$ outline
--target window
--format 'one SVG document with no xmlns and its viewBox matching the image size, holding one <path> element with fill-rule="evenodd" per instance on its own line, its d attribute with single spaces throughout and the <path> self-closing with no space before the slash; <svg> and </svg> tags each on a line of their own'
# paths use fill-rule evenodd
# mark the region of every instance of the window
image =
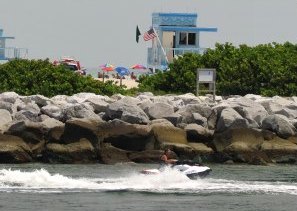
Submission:
<svg viewBox="0 0 297 211">
<path fill-rule="evenodd" d="M 186 45 L 187 43 L 187 33 L 180 33 L 180 39 L 179 44 L 182 45 Z"/>
<path fill-rule="evenodd" d="M 180 33 L 180 37 L 179 44 L 182 45 L 196 45 L 196 33 L 188 33 L 182 32 Z"/>
<path fill-rule="evenodd" d="M 188 33 L 188 45 L 195 45 L 196 43 L 196 34 L 194 33 Z"/>
</svg>

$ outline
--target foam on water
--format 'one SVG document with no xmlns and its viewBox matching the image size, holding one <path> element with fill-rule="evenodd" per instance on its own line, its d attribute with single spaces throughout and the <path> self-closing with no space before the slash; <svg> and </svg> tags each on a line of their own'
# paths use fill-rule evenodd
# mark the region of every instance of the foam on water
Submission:
<svg viewBox="0 0 297 211">
<path fill-rule="evenodd" d="M 0 172 L 0 191 L 3 192 L 11 191 L 28 192 L 55 192 L 78 191 L 119 191 L 123 190 L 130 191 L 142 191 L 154 193 L 261 193 L 274 194 L 283 193 L 297 195 L 297 183 L 285 182 L 273 182 L 251 181 L 243 181 L 216 179 L 211 178 L 207 179 L 190 180 L 186 176 L 175 170 L 169 169 L 157 175 L 144 175 L 137 173 L 132 173 L 125 176 L 113 178 L 73 178 L 57 174 L 51 174 L 47 171 L 43 169 L 26 172 L 18 170 L 2 169 Z"/>
</svg>

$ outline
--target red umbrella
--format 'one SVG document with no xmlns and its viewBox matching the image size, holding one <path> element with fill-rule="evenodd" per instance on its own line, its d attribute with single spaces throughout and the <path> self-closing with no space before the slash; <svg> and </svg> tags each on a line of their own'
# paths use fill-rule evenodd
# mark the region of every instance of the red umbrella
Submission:
<svg viewBox="0 0 297 211">
<path fill-rule="evenodd" d="M 101 69 L 105 71 L 113 71 L 115 67 L 111 64 L 107 63 L 105 64 L 100 66 Z"/>
<path fill-rule="evenodd" d="M 104 77 L 105 73 L 104 75 L 105 72 L 113 71 L 115 68 L 112 64 L 106 63 L 107 64 L 100 65 L 100 67 L 103 71 L 103 83 L 104 81 L 104 79 L 105 75 Z"/>
<path fill-rule="evenodd" d="M 147 69 L 144 65 L 138 64 L 136 64 L 132 66 L 131 69 Z"/>
</svg>

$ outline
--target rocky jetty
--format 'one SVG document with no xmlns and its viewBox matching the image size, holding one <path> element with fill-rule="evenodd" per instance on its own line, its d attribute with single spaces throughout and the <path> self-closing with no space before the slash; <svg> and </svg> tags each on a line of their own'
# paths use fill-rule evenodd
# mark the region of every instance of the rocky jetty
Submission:
<svg viewBox="0 0 297 211">
<path fill-rule="evenodd" d="M 147 163 L 158 162 L 163 149 L 170 147 L 179 159 L 192 159 L 202 162 L 235 163 L 263 164 L 276 163 L 297 163 L 297 140 L 296 136 L 297 120 L 297 97 L 284 98 L 276 96 L 271 98 L 254 95 L 222 97 L 217 96 L 214 103 L 211 96 L 197 97 L 192 94 L 155 96 L 151 93 L 141 93 L 134 97 L 115 95 L 110 97 L 97 95 L 90 93 L 81 93 L 71 96 L 60 95 L 50 98 L 39 95 L 21 96 L 13 92 L 0 93 L 0 163 L 9 163 L 41 162 L 56 163 L 102 163 L 111 164 L 119 162 L 138 162 Z"/>
</svg>

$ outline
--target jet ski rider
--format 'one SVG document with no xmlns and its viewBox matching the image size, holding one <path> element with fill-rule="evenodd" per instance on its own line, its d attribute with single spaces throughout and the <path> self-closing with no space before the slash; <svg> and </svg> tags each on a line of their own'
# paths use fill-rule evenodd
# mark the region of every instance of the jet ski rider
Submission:
<svg viewBox="0 0 297 211">
<path fill-rule="evenodd" d="M 165 149 L 164 152 L 160 158 L 161 162 L 161 164 L 166 165 L 170 164 L 174 164 L 179 160 L 174 159 L 170 159 L 170 154 L 173 152 L 169 149 Z"/>
</svg>

